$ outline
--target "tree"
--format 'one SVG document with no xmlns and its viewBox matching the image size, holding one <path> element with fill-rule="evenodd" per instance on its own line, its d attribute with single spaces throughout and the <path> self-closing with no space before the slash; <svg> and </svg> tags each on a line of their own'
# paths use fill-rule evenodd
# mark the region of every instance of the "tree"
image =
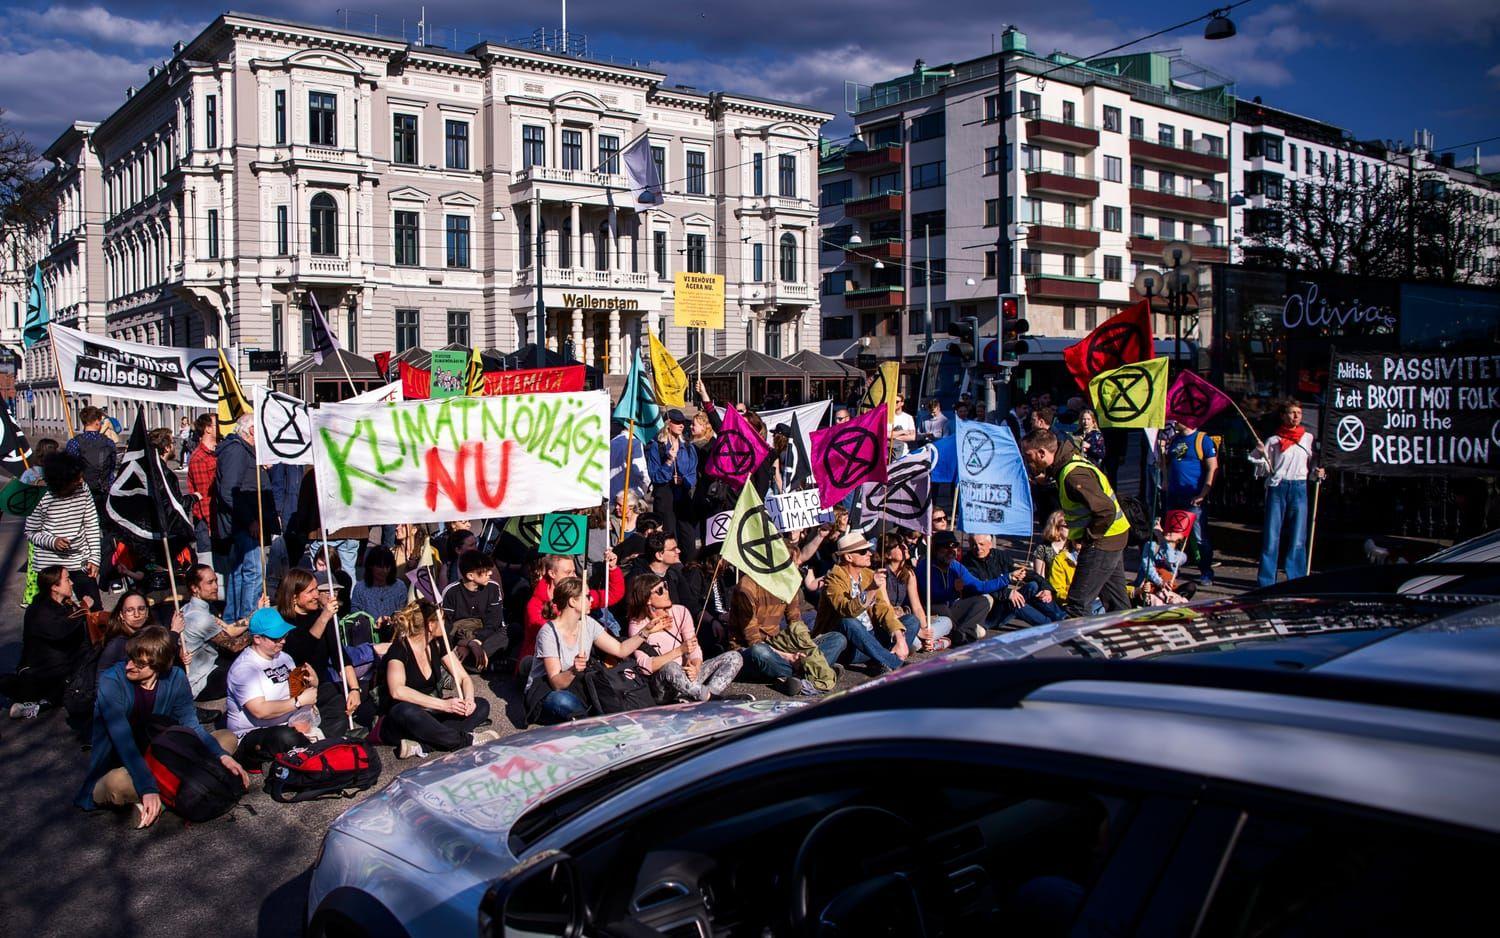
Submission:
<svg viewBox="0 0 1500 938">
<path fill-rule="evenodd" d="M 38 172 L 39 156 L 34 146 L 16 129 L 4 119 L 5 111 L 0 107 L 0 221 L 27 226 L 36 220 L 45 209 Z"/>
<path fill-rule="evenodd" d="M 1370 276 L 1400 276 L 1406 233 L 1407 198 L 1404 185 L 1383 174 L 1365 179 L 1325 177 L 1288 182 L 1282 196 L 1271 200 L 1267 209 L 1247 210 L 1245 252 L 1277 266 L 1319 272 L 1339 272 Z"/>
<path fill-rule="evenodd" d="M 1487 200 L 1477 193 L 1453 182 L 1440 172 L 1430 172 L 1421 177 L 1412 211 L 1416 236 L 1415 257 L 1417 278 L 1446 284 L 1487 282 L 1491 279 L 1483 268 L 1486 244 L 1498 222 L 1495 214 L 1486 210 Z"/>
</svg>

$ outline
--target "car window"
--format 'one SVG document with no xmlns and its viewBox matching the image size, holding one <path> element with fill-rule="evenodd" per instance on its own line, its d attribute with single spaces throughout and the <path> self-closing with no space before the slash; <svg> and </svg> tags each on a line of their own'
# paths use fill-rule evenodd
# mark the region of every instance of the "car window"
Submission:
<svg viewBox="0 0 1500 938">
<path fill-rule="evenodd" d="M 1303 818 L 1252 813 L 1236 839 L 1220 883 L 1211 898 L 1198 934 L 1235 938 L 1326 935 L 1453 935 L 1467 933 L 1490 915 L 1494 871 L 1500 867 L 1500 843 L 1491 838 L 1413 828 L 1394 822 L 1384 824 L 1365 818 L 1343 822 L 1331 814 Z"/>
</svg>

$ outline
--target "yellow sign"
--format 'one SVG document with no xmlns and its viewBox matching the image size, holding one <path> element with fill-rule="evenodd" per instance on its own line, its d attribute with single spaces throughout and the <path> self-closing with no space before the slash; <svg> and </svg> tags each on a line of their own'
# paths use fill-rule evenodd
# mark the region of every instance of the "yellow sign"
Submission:
<svg viewBox="0 0 1500 938">
<path fill-rule="evenodd" d="M 701 273 L 677 272 L 674 278 L 673 324 L 677 327 L 711 329 L 722 329 L 724 325 L 725 280 L 722 275 Z"/>
</svg>

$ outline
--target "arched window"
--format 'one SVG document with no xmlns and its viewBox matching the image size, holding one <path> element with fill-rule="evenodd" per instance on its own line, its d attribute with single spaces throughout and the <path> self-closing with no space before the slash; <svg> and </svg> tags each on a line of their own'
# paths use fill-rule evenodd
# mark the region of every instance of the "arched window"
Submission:
<svg viewBox="0 0 1500 938">
<path fill-rule="evenodd" d="M 310 200 L 310 249 L 312 254 L 329 256 L 338 254 L 337 235 L 337 206 L 332 196 L 327 193 L 319 193 Z"/>
<path fill-rule="evenodd" d="M 609 268 L 610 241 L 608 221 L 603 221 L 600 225 L 596 234 L 595 247 L 595 260 L 596 270 L 604 271 Z"/>
<path fill-rule="evenodd" d="M 797 243 L 794 235 L 787 233 L 780 238 L 780 278 L 782 282 L 791 283 L 797 282 Z"/>
</svg>

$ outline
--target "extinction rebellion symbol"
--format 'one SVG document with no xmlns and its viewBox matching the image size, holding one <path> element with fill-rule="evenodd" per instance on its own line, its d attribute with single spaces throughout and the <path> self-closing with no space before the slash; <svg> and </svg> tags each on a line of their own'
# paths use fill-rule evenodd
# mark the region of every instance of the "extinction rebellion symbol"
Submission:
<svg viewBox="0 0 1500 938">
<path fill-rule="evenodd" d="M 783 540 L 783 536 L 772 524 L 764 506 L 756 506 L 742 518 L 737 529 L 738 550 L 750 571 L 763 575 L 775 575 L 790 566 L 791 560 L 789 553 L 782 562 L 776 562 L 774 546 Z M 747 530 L 753 524 L 757 524 L 758 528 Z M 747 536 L 753 533 L 759 534 L 754 538 Z"/>
<path fill-rule="evenodd" d="M 1132 365 L 1122 367 L 1102 379 L 1099 393 L 1104 414 L 1112 423 L 1119 424 L 1138 419 L 1149 408 L 1154 395 L 1154 379 L 1149 370 L 1141 366 Z"/>
</svg>

